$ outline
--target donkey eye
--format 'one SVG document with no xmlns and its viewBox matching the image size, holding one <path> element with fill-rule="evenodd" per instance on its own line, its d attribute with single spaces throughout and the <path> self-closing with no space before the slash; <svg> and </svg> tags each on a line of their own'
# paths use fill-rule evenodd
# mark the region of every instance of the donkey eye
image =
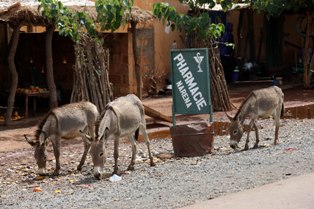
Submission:
<svg viewBox="0 0 314 209">
<path fill-rule="evenodd" d="M 235 130 L 234 129 L 233 134 L 237 134 L 237 132 L 239 131 Z"/>
<path fill-rule="evenodd" d="M 99 155 L 99 157 L 102 157 L 103 156 L 103 152 L 102 151 Z"/>
</svg>

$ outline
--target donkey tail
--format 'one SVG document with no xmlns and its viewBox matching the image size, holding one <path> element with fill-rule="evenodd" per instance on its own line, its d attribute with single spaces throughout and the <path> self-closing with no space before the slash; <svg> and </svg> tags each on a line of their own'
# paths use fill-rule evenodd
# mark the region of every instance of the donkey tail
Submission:
<svg viewBox="0 0 314 209">
<path fill-rule="evenodd" d="M 135 140 L 138 141 L 139 131 L 139 127 L 135 132 Z"/>
<path fill-rule="evenodd" d="M 284 107 L 284 103 L 282 103 L 281 115 L 280 116 L 282 119 L 284 117 L 284 113 L 285 111 Z"/>
</svg>

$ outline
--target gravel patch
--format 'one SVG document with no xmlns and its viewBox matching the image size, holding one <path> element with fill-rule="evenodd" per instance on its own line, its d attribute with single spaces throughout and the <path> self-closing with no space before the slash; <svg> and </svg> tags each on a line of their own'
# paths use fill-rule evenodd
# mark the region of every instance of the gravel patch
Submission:
<svg viewBox="0 0 314 209">
<path fill-rule="evenodd" d="M 61 155 L 61 175 L 57 177 L 47 177 L 41 180 L 33 180 L 37 177 L 33 170 L 36 166 L 31 149 L 21 149 L 20 153 L 14 152 L 0 153 L 0 208 L 130 208 L 134 209 L 161 208 L 178 208 L 231 193 L 236 192 L 270 183 L 291 177 L 313 172 L 314 168 L 314 120 L 310 119 L 303 120 L 282 120 L 279 132 L 280 145 L 273 146 L 274 128 L 272 121 L 268 120 L 260 120 L 260 148 L 237 152 L 229 148 L 229 136 L 215 136 L 215 154 L 211 154 L 200 157 L 158 159 L 160 153 L 172 154 L 172 144 L 170 139 L 151 139 L 151 146 L 157 163 L 156 167 L 150 167 L 147 158 L 147 150 L 144 142 L 138 145 L 138 159 L 135 165 L 135 171 L 125 172 L 130 159 L 131 151 L 129 143 L 120 143 L 119 169 L 123 172 L 121 181 L 112 182 L 108 180 L 113 168 L 112 150 L 107 154 L 106 172 L 109 176 L 98 181 L 93 178 L 91 160 L 89 155 L 82 172 L 74 171 L 83 150 L 82 143 L 68 143 L 63 147 Z M 55 162 L 51 160 L 47 163 L 51 173 Z M 254 135 L 252 131 L 250 147 L 254 145 Z M 246 133 L 242 139 L 240 145 L 243 149 Z M 34 187 L 39 187 L 42 192 L 34 192 Z"/>
</svg>

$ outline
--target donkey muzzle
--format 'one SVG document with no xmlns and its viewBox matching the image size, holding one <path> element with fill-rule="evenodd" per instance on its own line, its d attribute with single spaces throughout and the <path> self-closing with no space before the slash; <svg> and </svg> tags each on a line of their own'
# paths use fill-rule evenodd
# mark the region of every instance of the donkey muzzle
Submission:
<svg viewBox="0 0 314 209">
<path fill-rule="evenodd" d="M 94 177 L 98 180 L 100 180 L 101 176 L 101 174 L 99 173 L 94 173 Z"/>
<path fill-rule="evenodd" d="M 100 179 L 102 175 L 102 169 L 99 167 L 94 167 L 94 176 L 97 180 L 101 180 Z"/>
<path fill-rule="evenodd" d="M 231 140 L 230 143 L 230 147 L 233 149 L 238 149 L 239 147 L 238 146 L 238 142 L 234 140 Z"/>
<path fill-rule="evenodd" d="M 43 176 L 47 174 L 47 172 L 45 168 L 40 168 L 37 170 L 37 174 Z"/>
</svg>

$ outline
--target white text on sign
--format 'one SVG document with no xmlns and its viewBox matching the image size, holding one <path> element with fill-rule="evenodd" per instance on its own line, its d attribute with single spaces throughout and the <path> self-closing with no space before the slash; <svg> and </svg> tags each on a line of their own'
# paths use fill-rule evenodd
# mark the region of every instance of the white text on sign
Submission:
<svg viewBox="0 0 314 209">
<path fill-rule="evenodd" d="M 180 54 L 179 54 L 173 58 L 173 60 L 178 62 L 176 64 L 185 83 L 199 111 L 206 107 L 207 103 L 203 96 L 193 75 L 188 66 L 186 61 L 183 56 L 181 52 Z M 181 80 L 176 83 L 177 88 L 178 88 L 183 100 L 184 100 L 186 107 L 188 108 L 192 105 L 190 97 L 187 92 L 188 92 L 185 88 L 182 81 Z"/>
</svg>

